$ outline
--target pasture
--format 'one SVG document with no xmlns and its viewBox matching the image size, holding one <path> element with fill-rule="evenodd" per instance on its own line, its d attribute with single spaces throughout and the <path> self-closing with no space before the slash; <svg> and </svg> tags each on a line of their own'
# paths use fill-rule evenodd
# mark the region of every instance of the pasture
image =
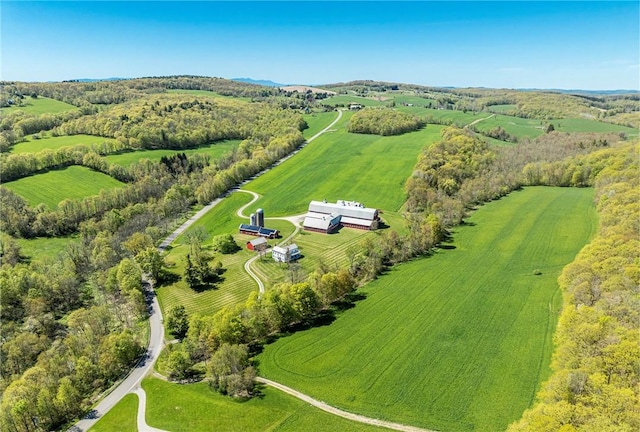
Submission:
<svg viewBox="0 0 640 432">
<path fill-rule="evenodd" d="M 554 124 L 555 129 L 564 132 L 598 132 L 602 133 L 611 132 L 623 132 L 628 136 L 638 136 L 639 132 L 638 130 L 630 127 L 597 121 L 584 118 L 576 118 L 572 119 L 561 119 L 549 121 Z"/>
<path fill-rule="evenodd" d="M 480 121 L 474 125 L 477 130 L 482 131 L 489 131 L 498 127 L 502 127 L 506 132 L 519 138 L 535 138 L 543 134 L 544 134 L 544 129 L 549 122 L 547 121 L 535 119 L 525 119 L 517 117 L 496 114 L 495 116 L 486 115 L 487 118 Z"/>
<path fill-rule="evenodd" d="M 439 122 L 449 123 L 461 126 L 465 126 L 475 121 L 489 117 L 490 114 L 483 112 L 466 112 L 451 110 L 429 109 L 417 109 L 413 107 L 411 112 L 419 115 L 423 117 L 431 118 Z"/>
<path fill-rule="evenodd" d="M 353 103 L 365 106 L 383 106 L 391 101 L 391 99 L 384 99 L 387 97 L 366 97 L 351 95 L 340 94 L 323 100 L 322 99 L 321 103 L 328 105 L 349 107 L 348 106 Z"/>
<path fill-rule="evenodd" d="M 114 139 L 90 135 L 78 134 L 80 135 L 69 135 L 53 137 L 49 136 L 43 136 L 38 139 L 34 139 L 32 135 L 26 137 L 26 141 L 15 144 L 11 149 L 11 153 L 35 153 L 45 149 L 55 150 L 64 147 L 73 146 L 82 144 L 90 147 L 93 145 L 99 145 L 105 142 L 110 142 L 115 141 Z"/>
<path fill-rule="evenodd" d="M 309 201 L 314 199 L 334 201 L 338 199 L 357 200 L 368 206 L 393 211 L 398 210 L 405 201 L 404 185 L 416 162 L 419 153 L 426 144 L 440 140 L 441 126 L 428 126 L 419 131 L 408 133 L 398 136 L 383 137 L 375 135 L 353 134 L 346 132 L 346 126 L 351 113 L 345 113 L 333 132 L 325 133 L 305 147 L 293 158 L 288 160 L 246 185 L 245 188 L 260 194 L 264 197 L 250 208 L 249 213 L 262 206 L 272 216 L 303 214 L 307 211 Z"/>
<path fill-rule="evenodd" d="M 52 114 L 79 109 L 77 107 L 57 100 L 44 97 L 39 97 L 35 99 L 27 96 L 22 101 L 23 105 L 14 105 L 10 107 L 0 108 L 0 115 L 7 115 L 16 111 L 23 111 L 28 114 L 38 115 L 45 114 Z"/>
<path fill-rule="evenodd" d="M 107 175 L 82 166 L 72 166 L 59 170 L 52 170 L 42 174 L 34 175 L 2 184 L 7 188 L 26 199 L 29 204 L 34 207 L 41 203 L 52 209 L 56 208 L 59 202 L 66 199 L 74 200 L 94 195 L 98 195 L 101 190 L 123 187 L 123 183 Z"/>
<path fill-rule="evenodd" d="M 336 112 L 318 112 L 320 113 L 304 114 L 303 117 L 309 127 L 303 131 L 303 134 L 306 139 L 310 138 L 317 133 L 323 129 L 329 124 L 337 117 L 338 113 Z"/>
<path fill-rule="evenodd" d="M 247 432 L 259 431 L 282 432 L 294 432 L 303 431 L 326 432 L 340 431 L 351 432 L 381 431 L 382 429 L 353 422 L 332 415 L 312 407 L 304 402 L 269 387 L 262 388 L 262 396 L 244 402 L 238 401 L 222 396 L 210 389 L 206 382 L 185 385 L 171 384 L 155 378 L 147 378 L 141 383 L 147 394 L 147 404 L 146 421 L 151 426 L 173 432 L 197 432 L 201 431 L 232 432 L 240 431 Z"/>
<path fill-rule="evenodd" d="M 430 258 L 418 259 L 398 266 L 358 291 L 365 297 L 352 309 L 340 314 L 331 325 L 309 329 L 284 337 L 267 346 L 259 357 L 261 374 L 345 410 L 379 418 L 445 431 L 502 430 L 532 404 L 541 382 L 548 376 L 552 342 L 561 296 L 556 280 L 563 266 L 572 261 L 578 250 L 589 240 L 596 226 L 592 189 L 546 188 L 528 188 L 481 208 L 453 232 L 453 242 Z"/>
<path fill-rule="evenodd" d="M 110 155 L 105 157 L 108 162 L 127 167 L 143 159 L 148 159 L 154 161 L 158 161 L 164 156 L 171 156 L 177 153 L 184 153 L 187 155 L 192 155 L 198 153 L 208 155 L 212 161 L 221 157 L 239 145 L 240 140 L 226 140 L 209 144 L 209 145 L 193 149 L 162 149 L 148 150 L 128 151 Z"/>
</svg>

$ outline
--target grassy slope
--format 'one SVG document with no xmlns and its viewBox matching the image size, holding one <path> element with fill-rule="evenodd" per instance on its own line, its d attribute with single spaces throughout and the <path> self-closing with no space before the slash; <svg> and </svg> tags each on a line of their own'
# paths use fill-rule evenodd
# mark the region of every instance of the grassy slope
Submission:
<svg viewBox="0 0 640 432">
<path fill-rule="evenodd" d="M 314 199 L 334 201 L 338 199 L 358 200 L 368 206 L 393 211 L 398 210 L 404 202 L 404 186 L 406 179 L 410 174 L 419 153 L 426 144 L 440 138 L 441 127 L 437 126 L 429 126 L 419 131 L 392 137 L 347 133 L 346 127 L 350 114 L 346 112 L 342 119 L 336 126 L 336 131 L 325 134 L 311 143 L 297 155 L 244 187 L 265 196 L 249 210 L 251 211 L 261 206 L 269 216 L 301 214 L 307 211 L 309 201 Z"/>
<path fill-rule="evenodd" d="M 174 241 L 166 258 L 170 271 L 179 279 L 174 283 L 157 288 L 157 294 L 162 308 L 165 314 L 173 306 L 179 304 L 184 305 L 188 313 L 199 313 L 208 314 L 213 313 L 228 305 L 233 305 L 246 301 L 250 292 L 257 289 L 257 285 L 244 270 L 244 264 L 254 253 L 245 250 L 245 244 L 253 237 L 237 234 L 239 224 L 248 221 L 237 216 L 236 211 L 252 199 L 251 195 L 239 192 L 228 196 L 183 234 Z M 206 237 L 203 243 L 205 250 L 210 246 L 212 238 L 217 235 L 231 233 L 243 250 L 232 255 L 222 256 L 221 260 L 225 269 L 224 280 L 217 289 L 197 292 L 189 288 L 181 278 L 184 271 L 184 263 L 188 248 L 187 233 L 197 227 L 205 227 Z M 310 126 L 305 132 L 305 136 L 311 136 L 326 126 L 336 117 L 337 113 L 322 113 L 304 116 Z M 267 227 L 279 229 L 285 238 L 295 229 L 288 221 L 267 221 Z M 281 239 L 268 241 L 271 246 L 277 244 Z"/>
<path fill-rule="evenodd" d="M 78 199 L 97 194 L 103 189 L 110 189 L 124 186 L 124 184 L 103 173 L 97 172 L 81 166 L 72 166 L 61 170 L 55 170 L 9 182 L 2 185 L 25 198 L 31 206 L 36 206 L 42 202 L 50 208 L 55 208 L 59 202 L 65 199 Z"/>
<path fill-rule="evenodd" d="M 53 150 L 64 147 L 82 144 L 90 146 L 92 144 L 100 144 L 104 142 L 113 141 L 113 139 L 90 135 L 78 134 L 80 135 L 49 137 L 45 137 L 38 139 L 33 139 L 32 136 L 27 137 L 27 141 L 15 144 L 11 149 L 11 153 L 34 153 L 46 149 L 51 149 Z"/>
<path fill-rule="evenodd" d="M 367 415 L 443 430 L 502 430 L 531 404 L 538 385 L 547 375 L 560 298 L 556 279 L 563 265 L 568 264 L 595 229 L 595 215 L 591 203 L 593 192 L 587 189 L 530 188 L 481 208 L 469 220 L 468 225 L 455 229 L 453 249 L 442 251 L 431 258 L 418 260 L 399 266 L 362 290 L 367 297 L 329 326 L 316 328 L 285 337 L 266 347 L 260 358 L 260 373 L 336 406 Z M 533 274 L 536 268 L 543 272 L 538 277 Z"/>
<path fill-rule="evenodd" d="M 53 114 L 78 109 L 78 108 L 67 103 L 44 97 L 38 97 L 37 99 L 33 99 L 30 97 L 25 97 L 24 102 L 24 106 L 15 106 L 3 108 L 0 109 L 0 115 L 5 115 L 15 111 L 23 111 L 26 113 L 38 115 L 48 113 Z"/>
<path fill-rule="evenodd" d="M 136 394 L 128 394 L 89 430 L 92 432 L 137 432 L 137 420 L 138 398 Z"/>
<path fill-rule="evenodd" d="M 172 384 L 153 378 L 148 378 L 143 381 L 143 387 L 147 393 L 147 423 L 151 426 L 174 432 L 186 431 L 191 432 L 205 431 L 232 432 L 241 431 L 245 432 L 260 431 L 280 432 L 297 431 L 331 432 L 336 431 L 377 431 L 381 429 L 348 421 L 316 409 L 303 402 L 271 388 L 264 388 L 262 397 L 243 402 L 238 402 L 213 392 L 206 383 L 183 385 Z"/>
<path fill-rule="evenodd" d="M 197 96 L 202 96 L 216 98 L 229 99 L 240 100 L 249 102 L 252 98 L 246 97 L 225 96 L 215 92 L 204 90 L 177 89 L 168 89 L 166 93 L 185 94 Z"/>
<path fill-rule="evenodd" d="M 246 242 L 254 237 L 237 234 L 239 224 L 247 221 L 236 216 L 237 209 L 250 201 L 252 197 L 248 194 L 240 193 L 233 193 L 193 225 L 191 229 L 200 226 L 205 228 L 207 236 L 203 244 L 203 249 L 210 252 L 211 241 L 215 235 L 231 233 L 242 250 L 231 255 L 221 255 L 216 258 L 220 260 L 226 270 L 223 282 L 219 284 L 217 288 L 200 292 L 193 291 L 181 278 L 184 272 L 185 258 L 189 250 L 188 239 L 186 233 L 177 238 L 167 256 L 166 260 L 169 265 L 169 269 L 179 280 L 172 284 L 159 287 L 157 293 L 163 312 L 167 313 L 172 306 L 179 304 L 184 305 L 188 313 L 194 313 L 213 314 L 225 306 L 245 302 L 250 292 L 257 289 L 257 285 L 244 270 L 244 264 L 254 253 L 245 249 Z M 284 237 L 288 236 L 294 229 L 293 225 L 285 221 L 268 221 L 266 225 L 272 228 L 279 229 Z M 271 247 L 281 240 L 269 240 Z"/>
<path fill-rule="evenodd" d="M 219 158 L 240 144 L 240 140 L 227 140 L 218 142 L 194 149 L 178 150 L 168 149 L 146 150 L 134 151 L 111 155 L 106 156 L 106 160 L 110 163 L 114 163 L 126 167 L 142 159 L 149 159 L 153 161 L 158 161 L 164 156 L 170 156 L 176 153 L 184 153 L 188 155 L 197 153 L 209 155 L 211 159 Z"/>
</svg>

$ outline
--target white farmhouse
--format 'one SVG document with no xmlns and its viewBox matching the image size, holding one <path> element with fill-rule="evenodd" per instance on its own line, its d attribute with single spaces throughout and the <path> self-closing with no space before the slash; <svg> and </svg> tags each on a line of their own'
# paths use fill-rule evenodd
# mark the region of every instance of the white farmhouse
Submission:
<svg viewBox="0 0 640 432">
<path fill-rule="evenodd" d="M 277 262 L 286 262 L 286 263 L 300 259 L 301 255 L 297 245 L 295 244 L 291 244 L 283 247 L 279 246 L 274 246 L 272 250 L 272 258 Z"/>
</svg>

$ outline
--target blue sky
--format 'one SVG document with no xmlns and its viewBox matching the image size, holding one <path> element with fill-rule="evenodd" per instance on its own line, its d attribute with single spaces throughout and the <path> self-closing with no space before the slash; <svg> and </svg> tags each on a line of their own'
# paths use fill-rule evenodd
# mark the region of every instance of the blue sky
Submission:
<svg viewBox="0 0 640 432">
<path fill-rule="evenodd" d="M 0 80 L 43 81 L 82 78 L 132 77 L 186 74 L 231 78 L 248 77 L 285 83 L 316 84 L 365 79 L 443 86 L 472 87 L 595 89 L 640 89 L 640 5 L 639 1 L 603 2 L 450 1 L 446 2 L 156 2 L 107 2 L 31 2 L 2 0 L 0 4 L 1 24 Z"/>
</svg>

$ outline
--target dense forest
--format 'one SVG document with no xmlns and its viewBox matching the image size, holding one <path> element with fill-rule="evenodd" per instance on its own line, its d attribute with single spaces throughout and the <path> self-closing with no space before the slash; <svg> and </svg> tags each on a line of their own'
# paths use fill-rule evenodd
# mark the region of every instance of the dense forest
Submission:
<svg viewBox="0 0 640 432">
<path fill-rule="evenodd" d="M 85 411 L 100 393 L 130 368 L 145 350 L 144 322 L 147 316 L 143 275 L 157 281 L 163 277 L 162 259 L 154 245 L 196 202 L 208 203 L 242 181 L 268 167 L 303 142 L 301 131 L 306 125 L 298 112 L 265 102 L 248 102 L 199 100 L 191 95 L 152 95 L 84 114 L 73 114 L 43 128 L 53 134 L 86 132 L 117 139 L 95 147 L 81 145 L 36 153 L 0 155 L 3 181 L 70 165 L 82 165 L 105 173 L 126 182 L 126 187 L 102 191 L 99 195 L 76 200 L 67 199 L 53 209 L 43 206 L 31 207 L 23 198 L 0 185 L 0 218 L 2 266 L 0 270 L 1 380 L 0 426 L 3 431 L 56 430 Z M 69 242 L 64 252 L 55 258 L 31 262 L 23 257 L 19 244 L 12 237 L 56 236 L 75 233 L 78 239 Z M 103 155 L 145 146 L 152 148 L 176 148 L 176 154 L 156 162 L 146 160 L 124 167 L 107 163 Z M 178 150 L 224 138 L 240 138 L 243 142 L 227 154 L 213 161 L 199 154 L 187 156 Z"/>
<path fill-rule="evenodd" d="M 354 133 L 376 134 L 384 136 L 397 135 L 416 130 L 425 125 L 417 116 L 407 113 L 401 112 L 388 108 L 377 108 L 375 109 L 365 109 L 358 112 L 353 115 L 349 122 L 348 131 Z"/>
<path fill-rule="evenodd" d="M 14 110 L 0 120 L 0 176 L 4 182 L 78 164 L 118 179 L 126 185 L 78 200 L 66 199 L 55 208 L 29 205 L 25 199 L 0 185 L 0 258 L 0 322 L 2 337 L 0 348 L 0 429 L 10 431 L 58 430 L 85 411 L 102 391 L 128 370 L 145 350 L 146 283 L 163 281 L 163 260 L 154 246 L 194 205 L 206 204 L 290 153 L 304 141 L 301 131 L 306 127 L 299 108 L 323 110 L 322 102 L 306 96 L 282 94 L 279 90 L 214 78 L 172 77 L 88 83 L 2 83 L 2 106 L 19 106 L 36 97 L 50 97 L 78 107 L 58 114 L 30 114 Z M 539 395 L 539 403 L 510 428 L 517 430 L 634 430 L 638 428 L 638 262 L 638 144 L 628 144 L 620 134 L 549 132 L 535 139 L 519 139 L 516 146 L 492 147 L 474 130 L 446 127 L 439 142 L 425 146 L 404 189 L 407 197 L 403 210 L 407 235 L 391 229 L 380 231 L 349 252 L 349 265 L 341 269 L 319 268 L 301 281 L 276 285 L 263 296 L 253 295 L 245 303 L 210 316 L 187 316 L 181 309 L 171 310 L 169 328 L 184 342 L 171 349 L 167 366 L 172 379 L 182 380 L 204 375 L 215 390 L 234 396 L 251 397 L 256 371 L 250 356 L 281 331 L 290 331 L 330 314 L 359 286 L 381 275 L 389 266 L 432 253 L 449 235 L 448 229 L 460 223 L 477 206 L 528 185 L 595 186 L 601 232 L 563 272 L 559 282 L 565 294 L 552 368 L 554 373 Z M 479 110 L 507 104 L 516 116 L 544 119 L 583 114 L 637 127 L 638 96 L 587 96 L 477 89 L 444 89 L 362 81 L 329 87 L 338 92 L 411 91 L 447 109 Z M 406 132 L 423 126 L 415 116 L 387 108 L 362 110 L 351 118 L 352 132 L 387 134 Z M 89 134 L 106 138 L 103 144 L 72 146 L 32 153 L 8 153 L 12 146 L 30 136 Z M 15 238 L 70 235 L 76 237 L 57 258 L 28 261 Z M 141 160 L 126 167 L 108 162 L 105 156 L 139 149 L 172 149 L 176 152 L 157 161 Z M 185 155 L 184 150 L 226 139 L 242 140 L 238 146 L 216 160 L 201 154 Z M 189 94 L 168 94 L 171 89 L 204 90 L 249 99 L 240 101 Z M 195 270 L 204 267 L 193 250 Z"/>
</svg>

